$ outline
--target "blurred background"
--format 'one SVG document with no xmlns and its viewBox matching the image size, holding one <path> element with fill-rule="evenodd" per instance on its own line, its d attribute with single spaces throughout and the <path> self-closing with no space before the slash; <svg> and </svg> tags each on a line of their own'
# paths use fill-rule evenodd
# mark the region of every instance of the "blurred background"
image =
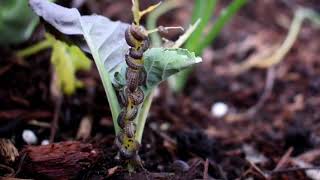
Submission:
<svg viewBox="0 0 320 180">
<path fill-rule="evenodd" d="M 181 26 L 185 29 L 201 18 L 198 28 L 183 46 L 203 58 L 203 62 L 162 84 L 156 89 L 155 96 L 149 115 L 140 152 L 146 170 L 152 178 L 173 178 L 172 171 L 182 179 L 210 178 L 221 179 L 320 179 L 319 171 L 314 169 L 320 162 L 320 5 L 318 0 L 216 0 L 166 0 L 160 5 L 159 10 L 143 18 L 141 23 L 148 29 L 164 26 Z M 81 52 L 68 58 L 83 58 L 87 62 L 83 69 L 75 69 L 64 74 L 67 64 L 58 67 L 53 60 L 56 54 L 64 61 L 67 57 L 57 51 L 52 50 L 53 44 L 59 42 L 61 48 L 70 48 L 73 38 L 63 36 L 34 14 L 25 0 L 1 0 L 0 6 L 0 176 L 27 178 L 36 178 L 43 177 L 55 179 L 65 178 L 88 179 L 107 177 L 111 179 L 118 178 L 128 178 L 124 172 L 114 170 L 117 165 L 113 158 L 117 150 L 113 147 L 114 133 L 111 114 L 99 75 L 90 55 L 83 57 Z M 73 170 L 79 167 L 69 167 L 71 172 L 49 172 L 40 160 L 32 157 L 39 149 L 28 149 L 29 145 L 36 147 L 54 142 L 65 142 L 72 140 L 80 143 L 79 147 L 95 148 L 101 151 L 99 165 L 93 160 L 85 170 Z M 132 23 L 131 0 L 56 0 L 55 3 L 70 8 L 77 8 L 82 15 L 98 14 L 127 23 Z M 170 41 L 175 41 L 184 33 L 175 29 L 166 33 L 160 33 L 161 39 L 156 34 L 151 37 L 153 45 L 160 46 L 163 38 Z M 160 1 L 154 0 L 140 0 L 142 10 Z M 64 81 L 72 85 L 60 90 L 55 85 Z M 146 178 L 143 172 L 135 174 L 133 178 Z M 60 70 L 63 75 L 58 77 L 53 67 Z"/>
</svg>

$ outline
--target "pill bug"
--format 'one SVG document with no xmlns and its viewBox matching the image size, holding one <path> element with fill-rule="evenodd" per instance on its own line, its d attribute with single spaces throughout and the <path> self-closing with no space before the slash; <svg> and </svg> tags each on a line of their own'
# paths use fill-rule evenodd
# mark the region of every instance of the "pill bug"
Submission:
<svg viewBox="0 0 320 180">
<path fill-rule="evenodd" d="M 120 158 L 126 160 L 130 159 L 134 161 L 135 160 L 139 159 L 138 152 L 140 145 L 136 139 L 135 141 L 136 126 L 134 120 L 138 113 L 139 105 L 143 102 L 144 98 L 144 94 L 141 88 L 141 86 L 145 84 L 146 80 L 146 73 L 144 69 L 144 62 L 143 55 L 145 51 L 149 48 L 149 40 L 147 36 L 143 27 L 139 26 L 132 24 L 134 25 L 129 26 L 125 32 L 125 39 L 130 48 L 128 52 L 125 56 L 125 61 L 127 65 L 126 73 L 125 77 L 126 81 L 126 85 L 122 89 L 118 91 L 121 104 L 122 108 L 120 114 L 118 115 L 117 122 L 121 130 L 115 140 L 115 144 L 119 151 Z"/>
</svg>

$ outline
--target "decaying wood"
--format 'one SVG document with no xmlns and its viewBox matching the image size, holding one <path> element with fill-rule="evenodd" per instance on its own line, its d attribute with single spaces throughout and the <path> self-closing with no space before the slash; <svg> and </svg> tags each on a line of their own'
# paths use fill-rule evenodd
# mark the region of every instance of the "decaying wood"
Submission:
<svg viewBox="0 0 320 180">
<path fill-rule="evenodd" d="M 41 146 L 28 146 L 22 150 L 21 155 L 25 154 L 26 156 L 22 166 L 22 171 L 28 173 L 32 174 L 36 173 L 38 176 L 51 178 L 54 179 L 66 179 L 75 178 L 81 172 L 83 172 L 91 167 L 99 160 L 102 155 L 102 150 L 94 147 L 92 144 L 77 142 L 79 141 L 67 141 L 69 142 L 64 142 L 52 144 Z"/>
<path fill-rule="evenodd" d="M 13 162 L 14 162 L 17 156 L 19 155 L 17 150 L 16 148 L 9 139 L 1 138 L 0 139 L 0 162 L 8 163 Z"/>
</svg>

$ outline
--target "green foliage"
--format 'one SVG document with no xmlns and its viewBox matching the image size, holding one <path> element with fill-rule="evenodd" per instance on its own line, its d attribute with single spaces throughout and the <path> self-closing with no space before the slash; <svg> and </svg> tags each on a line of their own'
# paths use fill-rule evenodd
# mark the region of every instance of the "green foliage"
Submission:
<svg viewBox="0 0 320 180">
<path fill-rule="evenodd" d="M 145 52 L 144 57 L 144 66 L 147 73 L 147 77 L 145 86 L 143 88 L 144 94 L 148 94 L 161 82 L 167 79 L 172 75 L 177 73 L 191 65 L 201 62 L 201 58 L 195 56 L 194 53 L 190 53 L 188 50 L 179 48 L 175 49 L 157 48 L 152 48 Z M 125 70 L 128 66 L 123 62 L 118 69 L 117 67 L 117 71 L 113 72 L 112 80 L 116 86 L 125 86 Z"/>
<path fill-rule="evenodd" d="M 76 78 L 76 72 L 80 70 L 90 70 L 91 66 L 91 61 L 83 53 L 78 47 L 73 45 L 69 46 L 64 42 L 53 39 L 52 48 L 51 62 L 53 65 L 55 70 L 58 77 L 57 84 L 62 91 L 67 95 L 72 95 L 77 88 L 83 87 L 82 82 Z"/>
<path fill-rule="evenodd" d="M 124 32 L 129 25 L 121 22 L 114 22 L 104 17 L 95 15 L 91 16 L 81 16 L 77 10 L 73 9 L 64 8 L 55 4 L 42 0 L 30 0 L 30 3 L 35 12 L 60 31 L 65 34 L 72 35 L 81 35 L 85 38 L 86 44 L 83 44 L 84 49 L 88 48 L 94 59 L 105 89 L 112 114 L 116 133 L 120 132 L 117 123 L 117 118 L 120 111 L 119 104 L 111 79 L 115 80 L 115 74 L 119 75 L 118 82 L 122 80 L 124 75 L 124 58 L 130 47 L 125 43 Z M 148 72 L 148 83 L 146 90 L 150 90 L 159 83 L 170 75 L 176 73 L 193 64 L 200 62 L 202 58 L 196 58 L 194 54 L 182 49 L 169 49 L 158 48 L 156 49 L 152 48 L 144 54 L 146 71 Z M 138 125 L 143 128 L 147 112 L 143 111 L 142 115 L 139 114 L 138 121 Z M 149 103 L 149 101 L 143 103 Z"/>
<path fill-rule="evenodd" d="M 247 3 L 247 0 L 234 0 L 227 8 L 223 10 L 216 21 L 211 28 L 208 34 L 203 39 L 199 46 L 195 49 L 195 53 L 198 54 L 202 53 L 203 49 L 210 45 L 216 38 L 219 34 L 223 28 L 240 9 L 242 7 Z"/>
<path fill-rule="evenodd" d="M 156 9 L 148 15 L 146 25 L 149 30 L 156 29 L 157 25 L 157 22 L 158 18 L 167 12 L 179 6 L 181 2 L 180 2 L 176 0 L 165 0 L 167 1 L 162 1 L 161 5 Z M 162 43 L 161 43 L 162 41 L 160 36 L 159 33 L 154 33 L 150 34 L 150 37 L 153 47 L 161 47 Z"/>
<path fill-rule="evenodd" d="M 200 41 L 202 41 L 204 37 L 203 36 L 204 31 L 206 27 L 210 21 L 214 12 L 216 6 L 217 0 L 196 0 L 195 2 L 195 6 L 193 12 L 191 21 L 194 23 L 199 19 L 201 19 L 201 21 L 199 25 L 188 40 L 185 46 L 187 49 L 191 50 L 195 50 L 197 46 L 199 46 Z"/>
<path fill-rule="evenodd" d="M 40 51 L 48 48 L 52 48 L 51 62 L 57 75 L 57 84 L 59 89 L 67 95 L 72 95 L 76 89 L 83 86 L 81 81 L 76 78 L 76 72 L 80 70 L 89 70 L 91 67 L 91 60 L 87 58 L 85 54 L 76 46 L 67 44 L 61 41 L 57 40 L 51 35 L 47 33 L 46 35 L 46 39 L 32 46 L 18 52 L 17 51 L 17 56 L 22 57 L 26 57 L 34 54 Z"/>
<path fill-rule="evenodd" d="M 214 12 L 215 7 L 218 0 L 195 0 L 195 5 L 192 17 L 193 24 L 197 19 L 201 19 L 200 25 L 198 27 L 188 40 L 185 46 L 188 50 L 195 52 L 196 55 L 201 55 L 204 49 L 214 42 L 217 37 L 223 28 L 240 9 L 242 7 L 247 3 L 247 0 L 235 0 L 225 9 L 221 12 L 219 16 L 215 22 L 210 28 L 209 32 L 206 35 L 204 31 L 207 27 Z M 170 85 L 173 91 L 179 92 L 183 89 L 186 83 L 188 76 L 192 72 L 192 68 L 190 68 L 181 72 L 172 78 Z"/>
<path fill-rule="evenodd" d="M 32 11 L 29 7 L 27 0 L 1 0 L 0 3 L 0 45 L 18 44 L 28 39 L 31 35 L 36 26 L 39 21 L 39 19 Z"/>
</svg>

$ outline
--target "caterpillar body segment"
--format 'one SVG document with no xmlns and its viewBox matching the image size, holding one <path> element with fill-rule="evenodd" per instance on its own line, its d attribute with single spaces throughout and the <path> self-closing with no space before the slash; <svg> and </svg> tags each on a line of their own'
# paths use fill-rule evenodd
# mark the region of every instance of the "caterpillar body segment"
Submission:
<svg viewBox="0 0 320 180">
<path fill-rule="evenodd" d="M 127 68 L 126 74 L 127 86 L 130 91 L 133 92 L 138 88 L 140 80 L 140 72 L 139 70 L 135 70 L 131 68 Z"/>
<path fill-rule="evenodd" d="M 141 61 L 136 59 L 137 58 L 134 58 L 130 55 L 131 56 L 127 55 L 126 54 L 125 58 L 127 65 L 132 69 L 138 70 L 143 69 L 144 66 L 143 65 Z"/>
</svg>

